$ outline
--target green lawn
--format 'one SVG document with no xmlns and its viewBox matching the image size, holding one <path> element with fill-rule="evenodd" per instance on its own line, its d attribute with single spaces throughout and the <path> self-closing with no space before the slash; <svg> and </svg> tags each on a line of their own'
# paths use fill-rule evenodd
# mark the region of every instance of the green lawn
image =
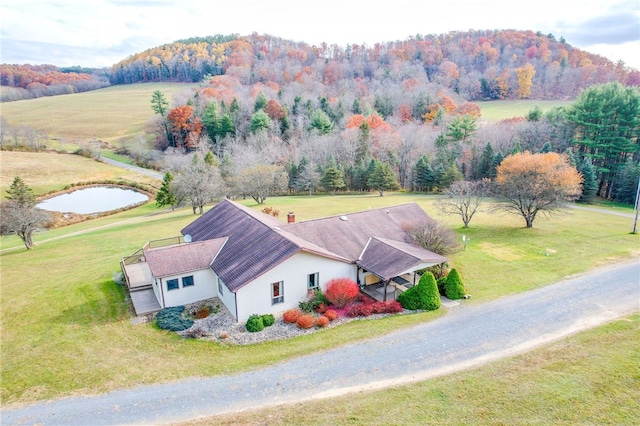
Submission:
<svg viewBox="0 0 640 426">
<path fill-rule="evenodd" d="M 113 273 L 119 270 L 119 259 L 134 252 L 149 240 L 179 235 L 179 230 L 195 218 L 187 208 L 167 213 L 150 204 L 123 213 L 37 234 L 35 250 L 26 251 L 15 237 L 1 237 L 1 248 L 18 247 L 1 255 L 0 290 L 2 353 L 2 403 L 26 402 L 74 394 L 87 394 L 189 377 L 222 374 L 249 369 L 369 337 L 373 326 L 378 334 L 437 317 L 445 311 L 387 318 L 376 322 L 360 321 L 287 341 L 265 343 L 247 347 L 236 347 L 201 341 L 185 340 L 172 333 L 158 330 L 151 324 L 132 325 L 130 305 L 123 290 L 112 282 Z M 525 229 L 521 219 L 481 214 L 471 222 L 471 228 L 463 231 L 455 217 L 440 217 L 433 209 L 434 197 L 410 194 L 388 194 L 383 197 L 364 195 L 273 197 L 265 205 L 281 210 L 280 218 L 286 221 L 286 212 L 295 211 L 298 220 L 414 201 L 419 203 L 427 212 L 457 228 L 456 233 L 471 235 L 467 250 L 452 256 L 452 266 L 458 267 L 473 298 L 470 304 L 553 282 L 567 275 L 586 270 L 603 263 L 638 255 L 638 236 L 629 234 L 627 218 L 582 211 L 550 221 L 537 220 L 533 229 Z M 247 205 L 260 209 L 253 201 L 245 200 Z"/>
<path fill-rule="evenodd" d="M 524 117 L 526 114 L 537 106 L 545 113 L 555 107 L 564 106 L 569 106 L 573 101 L 524 100 L 498 100 L 496 101 L 486 101 L 474 102 L 480 106 L 482 112 L 481 119 L 491 121 L 496 121 L 516 117 Z"/>
<path fill-rule="evenodd" d="M 293 425 L 568 425 L 637 425 L 640 415 L 640 315 L 633 315 L 598 328 L 587 331 L 520 356 L 495 362 L 475 369 L 410 385 L 293 405 L 196 420 L 182 425 Z"/>
</svg>

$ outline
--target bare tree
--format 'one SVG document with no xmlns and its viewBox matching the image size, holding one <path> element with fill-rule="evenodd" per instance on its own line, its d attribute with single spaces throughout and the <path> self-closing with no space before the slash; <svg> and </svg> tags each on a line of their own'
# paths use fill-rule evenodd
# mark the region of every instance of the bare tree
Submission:
<svg viewBox="0 0 640 426">
<path fill-rule="evenodd" d="M 225 191 L 225 185 L 218 168 L 208 164 L 198 155 L 193 155 L 191 166 L 177 175 L 171 188 L 175 194 L 179 204 L 187 199 L 190 203 L 194 214 L 198 212 L 202 215 L 204 205 L 224 195 Z"/>
<path fill-rule="evenodd" d="M 308 190 L 310 195 L 319 187 L 322 176 L 317 170 L 317 167 L 312 163 L 307 163 L 305 167 L 300 170 L 297 178 L 295 184 L 295 188 L 298 190 Z"/>
<path fill-rule="evenodd" d="M 455 232 L 436 220 L 430 218 L 421 225 L 406 230 L 416 243 L 422 247 L 435 253 L 445 256 L 459 251 L 460 245 L 458 244 Z"/>
<path fill-rule="evenodd" d="M 259 164 L 252 167 L 243 169 L 237 177 L 238 190 L 242 191 L 242 194 L 251 196 L 258 204 L 263 204 L 270 195 L 281 193 L 287 190 L 288 182 L 288 176 L 285 170 L 281 166 Z"/>
<path fill-rule="evenodd" d="M 457 181 L 452 183 L 445 192 L 445 198 L 440 199 L 435 203 L 442 214 L 448 214 L 459 215 L 463 222 L 465 228 L 467 228 L 469 223 L 474 215 L 479 209 L 481 204 L 489 192 L 489 183 L 486 181 Z"/>
</svg>

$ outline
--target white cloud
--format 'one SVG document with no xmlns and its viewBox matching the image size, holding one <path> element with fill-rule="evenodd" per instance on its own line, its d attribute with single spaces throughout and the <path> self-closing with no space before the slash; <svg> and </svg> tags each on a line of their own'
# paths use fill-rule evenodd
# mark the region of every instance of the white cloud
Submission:
<svg viewBox="0 0 640 426">
<path fill-rule="evenodd" d="M 108 66 L 134 53 L 182 38 L 220 34 L 248 34 L 255 32 L 313 44 L 325 43 L 343 45 L 403 40 L 417 34 L 435 34 L 472 29 L 507 29 L 539 31 L 565 37 L 569 43 L 615 60 L 620 57 L 628 64 L 640 69 L 640 55 L 619 47 L 622 41 L 638 41 L 638 34 L 632 34 L 634 19 L 640 20 L 637 0 L 575 2 L 558 0 L 541 0 L 537 2 L 514 0 L 490 0 L 482 2 L 475 0 L 396 0 L 392 1 L 328 0 L 311 2 L 296 0 L 252 0 L 216 1 L 183 0 L 179 2 L 168 0 L 137 1 L 111 0 L 82 1 L 62 0 L 54 2 L 42 0 L 25 0 L 1 6 L 2 62 L 52 63 L 62 65 Z M 47 46 L 58 46 L 47 53 Z M 609 52 L 616 52 L 616 58 L 609 57 Z"/>
</svg>

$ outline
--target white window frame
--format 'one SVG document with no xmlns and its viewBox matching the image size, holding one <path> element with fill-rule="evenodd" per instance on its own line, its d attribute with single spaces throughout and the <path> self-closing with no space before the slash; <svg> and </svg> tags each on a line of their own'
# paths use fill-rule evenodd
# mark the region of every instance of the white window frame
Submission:
<svg viewBox="0 0 640 426">
<path fill-rule="evenodd" d="M 272 305 L 278 304 L 284 302 L 284 285 L 283 281 L 277 281 L 279 282 L 274 282 L 270 284 L 271 290 L 271 299 Z"/>
<path fill-rule="evenodd" d="M 182 277 L 182 288 L 188 287 L 195 286 L 195 282 L 194 277 L 195 276 L 192 275 L 188 276 Z M 191 280 L 191 284 L 185 284 L 185 278 L 188 279 L 190 278 Z"/>
<path fill-rule="evenodd" d="M 314 272 L 316 273 L 308 274 L 307 280 L 307 284 L 308 290 L 314 290 L 319 289 L 319 272 Z M 312 276 L 313 278 L 313 284 L 312 281 Z"/>
</svg>

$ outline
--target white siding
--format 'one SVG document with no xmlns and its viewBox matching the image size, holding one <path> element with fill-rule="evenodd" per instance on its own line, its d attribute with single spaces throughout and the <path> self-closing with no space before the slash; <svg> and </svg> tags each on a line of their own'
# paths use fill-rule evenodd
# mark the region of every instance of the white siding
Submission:
<svg viewBox="0 0 640 426">
<path fill-rule="evenodd" d="M 161 279 L 162 291 L 164 294 L 164 307 L 169 307 L 182 305 L 196 302 L 217 296 L 217 282 L 216 277 L 212 270 L 208 268 L 203 270 L 195 271 L 174 276 L 165 277 Z M 167 280 L 179 278 L 179 289 L 167 291 Z M 182 277 L 193 275 L 195 285 L 186 287 L 182 287 Z M 159 299 L 160 303 L 162 307 L 162 300 Z"/>
<path fill-rule="evenodd" d="M 307 298 L 307 280 L 309 274 L 319 272 L 319 279 L 320 287 L 324 290 L 328 281 L 334 278 L 347 277 L 356 280 L 356 265 L 342 262 L 307 253 L 298 253 L 243 287 L 236 292 L 236 298 L 239 322 L 245 322 L 251 314 L 278 314 L 286 310 L 297 307 L 299 302 Z M 283 281 L 284 302 L 272 305 L 271 290 L 271 283 Z"/>
<path fill-rule="evenodd" d="M 214 277 L 215 282 L 216 294 L 218 298 L 228 309 L 232 316 L 236 317 L 236 298 L 235 294 L 228 289 L 224 283 L 222 285 L 222 296 L 218 291 L 218 277 L 216 276 Z"/>
<path fill-rule="evenodd" d="M 157 278 L 154 278 L 154 280 L 152 284 L 152 288 L 155 295 L 159 303 L 161 308 L 164 308 L 164 302 L 162 294 L 161 284 L 161 280 Z"/>
</svg>

